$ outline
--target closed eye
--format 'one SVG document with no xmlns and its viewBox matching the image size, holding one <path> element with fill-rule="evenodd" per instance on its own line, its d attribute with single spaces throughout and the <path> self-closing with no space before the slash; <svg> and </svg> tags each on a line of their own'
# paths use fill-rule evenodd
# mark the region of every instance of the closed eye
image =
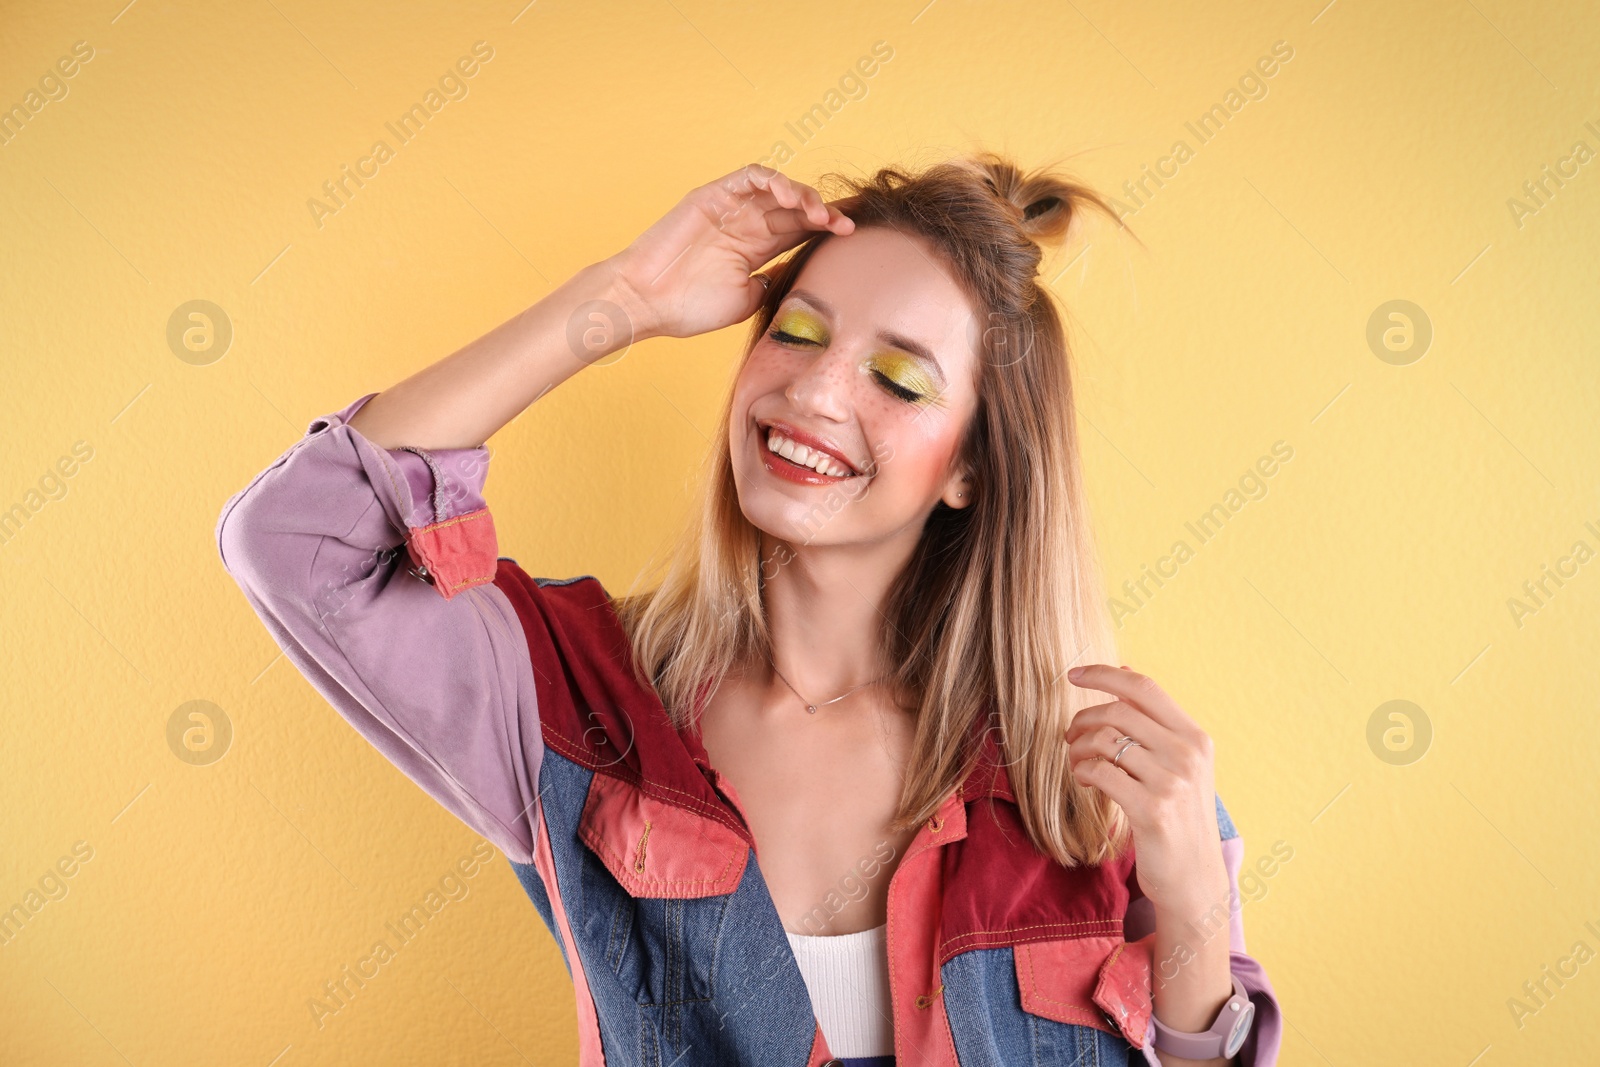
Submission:
<svg viewBox="0 0 1600 1067">
<path fill-rule="evenodd" d="M 927 402 L 928 397 L 895 381 L 880 370 L 875 369 L 870 372 L 875 380 L 889 393 L 902 401 L 915 404 Z M 824 343 L 807 338 L 803 338 L 774 327 L 769 332 L 769 336 L 783 344 L 819 347 L 825 347 Z"/>
<path fill-rule="evenodd" d="M 871 375 L 892 394 L 905 401 L 915 403 L 925 399 L 923 395 L 896 382 L 880 371 L 873 370 Z"/>
</svg>

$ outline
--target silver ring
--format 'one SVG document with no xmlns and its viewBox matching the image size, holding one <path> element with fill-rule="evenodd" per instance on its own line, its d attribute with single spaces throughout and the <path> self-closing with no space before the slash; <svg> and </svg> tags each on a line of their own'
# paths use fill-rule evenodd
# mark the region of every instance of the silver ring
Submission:
<svg viewBox="0 0 1600 1067">
<path fill-rule="evenodd" d="M 1118 739 L 1125 742 L 1117 752 L 1112 761 L 1114 766 L 1119 764 L 1120 760 L 1127 750 L 1134 747 L 1144 747 L 1141 742 L 1126 737 Z"/>
</svg>

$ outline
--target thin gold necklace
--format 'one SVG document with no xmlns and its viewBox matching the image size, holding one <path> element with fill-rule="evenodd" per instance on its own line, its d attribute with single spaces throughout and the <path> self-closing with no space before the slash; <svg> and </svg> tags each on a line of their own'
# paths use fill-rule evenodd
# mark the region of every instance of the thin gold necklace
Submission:
<svg viewBox="0 0 1600 1067">
<path fill-rule="evenodd" d="M 887 672 L 878 678 L 851 688 L 843 694 L 830 700 L 819 703 L 811 703 L 779 672 L 774 662 L 771 664 L 773 672 L 790 688 L 805 706 L 808 713 L 815 714 L 819 707 L 829 705 L 842 700 L 859 690 L 882 680 L 887 676 Z"/>
</svg>

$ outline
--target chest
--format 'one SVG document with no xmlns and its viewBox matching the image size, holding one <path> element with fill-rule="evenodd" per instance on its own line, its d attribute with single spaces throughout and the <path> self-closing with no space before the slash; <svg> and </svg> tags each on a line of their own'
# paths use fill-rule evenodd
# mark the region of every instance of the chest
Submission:
<svg viewBox="0 0 1600 1067">
<path fill-rule="evenodd" d="M 701 739 L 713 767 L 729 785 L 755 839 L 758 859 L 784 927 L 792 933 L 823 935 L 855 933 L 885 922 L 888 882 L 917 828 L 893 829 L 912 738 L 912 718 L 898 709 L 866 700 L 809 714 L 801 706 L 765 705 L 759 696 L 737 685 L 720 690 L 707 705 L 700 723 Z"/>
</svg>

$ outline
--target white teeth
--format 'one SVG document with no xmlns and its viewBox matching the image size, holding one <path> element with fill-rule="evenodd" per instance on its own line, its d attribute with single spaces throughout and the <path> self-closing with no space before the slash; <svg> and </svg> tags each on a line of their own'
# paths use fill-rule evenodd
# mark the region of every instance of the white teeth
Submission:
<svg viewBox="0 0 1600 1067">
<path fill-rule="evenodd" d="M 826 454 L 795 442 L 773 430 L 768 432 L 767 443 L 768 450 L 798 465 L 805 466 L 825 475 L 835 477 L 849 477 L 851 472 Z"/>
</svg>

